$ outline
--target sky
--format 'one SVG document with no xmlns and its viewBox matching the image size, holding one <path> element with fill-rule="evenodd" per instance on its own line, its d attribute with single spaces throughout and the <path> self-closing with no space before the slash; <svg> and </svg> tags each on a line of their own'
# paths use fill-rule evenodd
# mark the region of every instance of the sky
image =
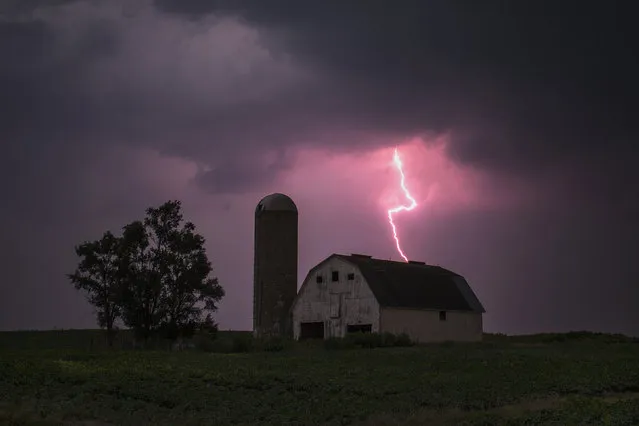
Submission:
<svg viewBox="0 0 639 426">
<path fill-rule="evenodd" d="M 226 294 L 215 317 L 223 330 L 252 328 L 253 214 L 259 199 L 272 192 L 288 193 L 299 207 L 299 283 L 313 266 L 332 253 L 361 253 L 398 260 L 385 210 L 404 202 L 391 156 L 397 146 L 405 168 L 407 186 L 419 204 L 415 210 L 395 215 L 402 247 L 409 258 L 443 266 L 464 275 L 486 308 L 484 331 L 510 334 L 576 330 L 639 334 L 639 264 L 635 255 L 639 237 L 638 135 L 639 65 L 632 2 L 420 0 L 336 0 L 299 2 L 294 0 L 5 0 L 0 3 L 0 222 L 2 226 L 0 300 L 0 330 L 95 327 L 93 310 L 65 277 L 77 264 L 73 246 L 143 217 L 145 209 L 175 198 L 182 201 L 184 214 L 207 240 L 207 251 Z"/>
</svg>

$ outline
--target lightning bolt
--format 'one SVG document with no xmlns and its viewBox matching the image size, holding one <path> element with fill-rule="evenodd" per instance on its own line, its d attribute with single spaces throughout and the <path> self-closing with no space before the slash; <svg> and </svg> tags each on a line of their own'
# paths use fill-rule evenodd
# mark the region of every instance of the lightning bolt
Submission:
<svg viewBox="0 0 639 426">
<path fill-rule="evenodd" d="M 388 210 L 388 217 L 392 230 L 397 250 L 402 258 L 408 263 L 408 260 L 401 248 L 400 241 L 397 232 L 396 226 L 393 219 L 393 215 L 401 211 L 410 211 L 417 207 L 417 201 L 412 197 L 405 184 L 405 177 L 403 169 L 403 164 L 399 156 L 397 148 L 394 151 L 393 161 L 401 176 L 400 183 L 401 188 L 405 196 L 410 202 L 409 206 L 401 205 Z"/>
</svg>

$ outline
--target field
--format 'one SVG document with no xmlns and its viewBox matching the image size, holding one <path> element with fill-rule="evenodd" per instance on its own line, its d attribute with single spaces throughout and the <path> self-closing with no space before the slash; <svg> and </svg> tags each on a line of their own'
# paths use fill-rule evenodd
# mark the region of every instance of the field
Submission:
<svg viewBox="0 0 639 426">
<path fill-rule="evenodd" d="M 618 337 L 602 335 L 543 335 L 523 337 L 487 336 L 482 344 L 444 344 L 402 348 L 328 350 L 322 345 L 294 345 L 281 352 L 213 353 L 193 350 L 179 351 L 107 350 L 99 345 L 100 335 L 92 331 L 0 333 L 0 425 L 58 425 L 81 426 L 137 425 L 490 425 L 639 425 L 639 343 Z M 232 339 L 234 335 L 221 333 L 220 340 Z"/>
</svg>

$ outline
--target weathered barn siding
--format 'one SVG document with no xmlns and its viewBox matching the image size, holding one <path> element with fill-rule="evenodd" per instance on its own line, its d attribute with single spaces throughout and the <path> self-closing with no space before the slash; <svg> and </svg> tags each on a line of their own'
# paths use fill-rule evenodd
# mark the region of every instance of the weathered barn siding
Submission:
<svg viewBox="0 0 639 426">
<path fill-rule="evenodd" d="M 300 337 L 300 323 L 305 322 L 324 322 L 324 337 L 345 337 L 347 325 L 366 324 L 372 324 L 372 332 L 379 332 L 379 305 L 370 289 L 363 278 L 358 268 L 337 258 L 331 258 L 310 272 L 303 283 L 293 309 L 293 319 L 294 335 L 296 339 Z M 332 271 L 338 271 L 339 282 L 332 282 Z M 317 274 L 324 278 L 321 284 L 316 282 Z M 349 273 L 355 275 L 353 280 L 347 280 Z"/>
<path fill-rule="evenodd" d="M 469 312 L 446 311 L 446 321 L 440 321 L 440 311 L 434 310 L 425 310 L 390 308 L 381 308 L 381 332 L 406 333 L 415 341 L 422 343 L 444 341 L 481 341 L 483 327 L 481 313 Z"/>
</svg>

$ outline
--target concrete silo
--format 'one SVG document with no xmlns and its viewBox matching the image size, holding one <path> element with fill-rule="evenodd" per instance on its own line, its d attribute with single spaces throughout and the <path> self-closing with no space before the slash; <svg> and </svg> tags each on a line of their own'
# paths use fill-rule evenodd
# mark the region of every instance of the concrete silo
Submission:
<svg viewBox="0 0 639 426">
<path fill-rule="evenodd" d="M 292 336 L 292 331 L 290 315 L 290 308 L 297 293 L 298 241 L 298 212 L 295 204 L 287 195 L 276 193 L 265 197 L 258 203 L 255 213 L 254 268 L 254 293 L 253 326 L 254 335 L 259 336 L 275 335 L 280 336 Z"/>
</svg>

